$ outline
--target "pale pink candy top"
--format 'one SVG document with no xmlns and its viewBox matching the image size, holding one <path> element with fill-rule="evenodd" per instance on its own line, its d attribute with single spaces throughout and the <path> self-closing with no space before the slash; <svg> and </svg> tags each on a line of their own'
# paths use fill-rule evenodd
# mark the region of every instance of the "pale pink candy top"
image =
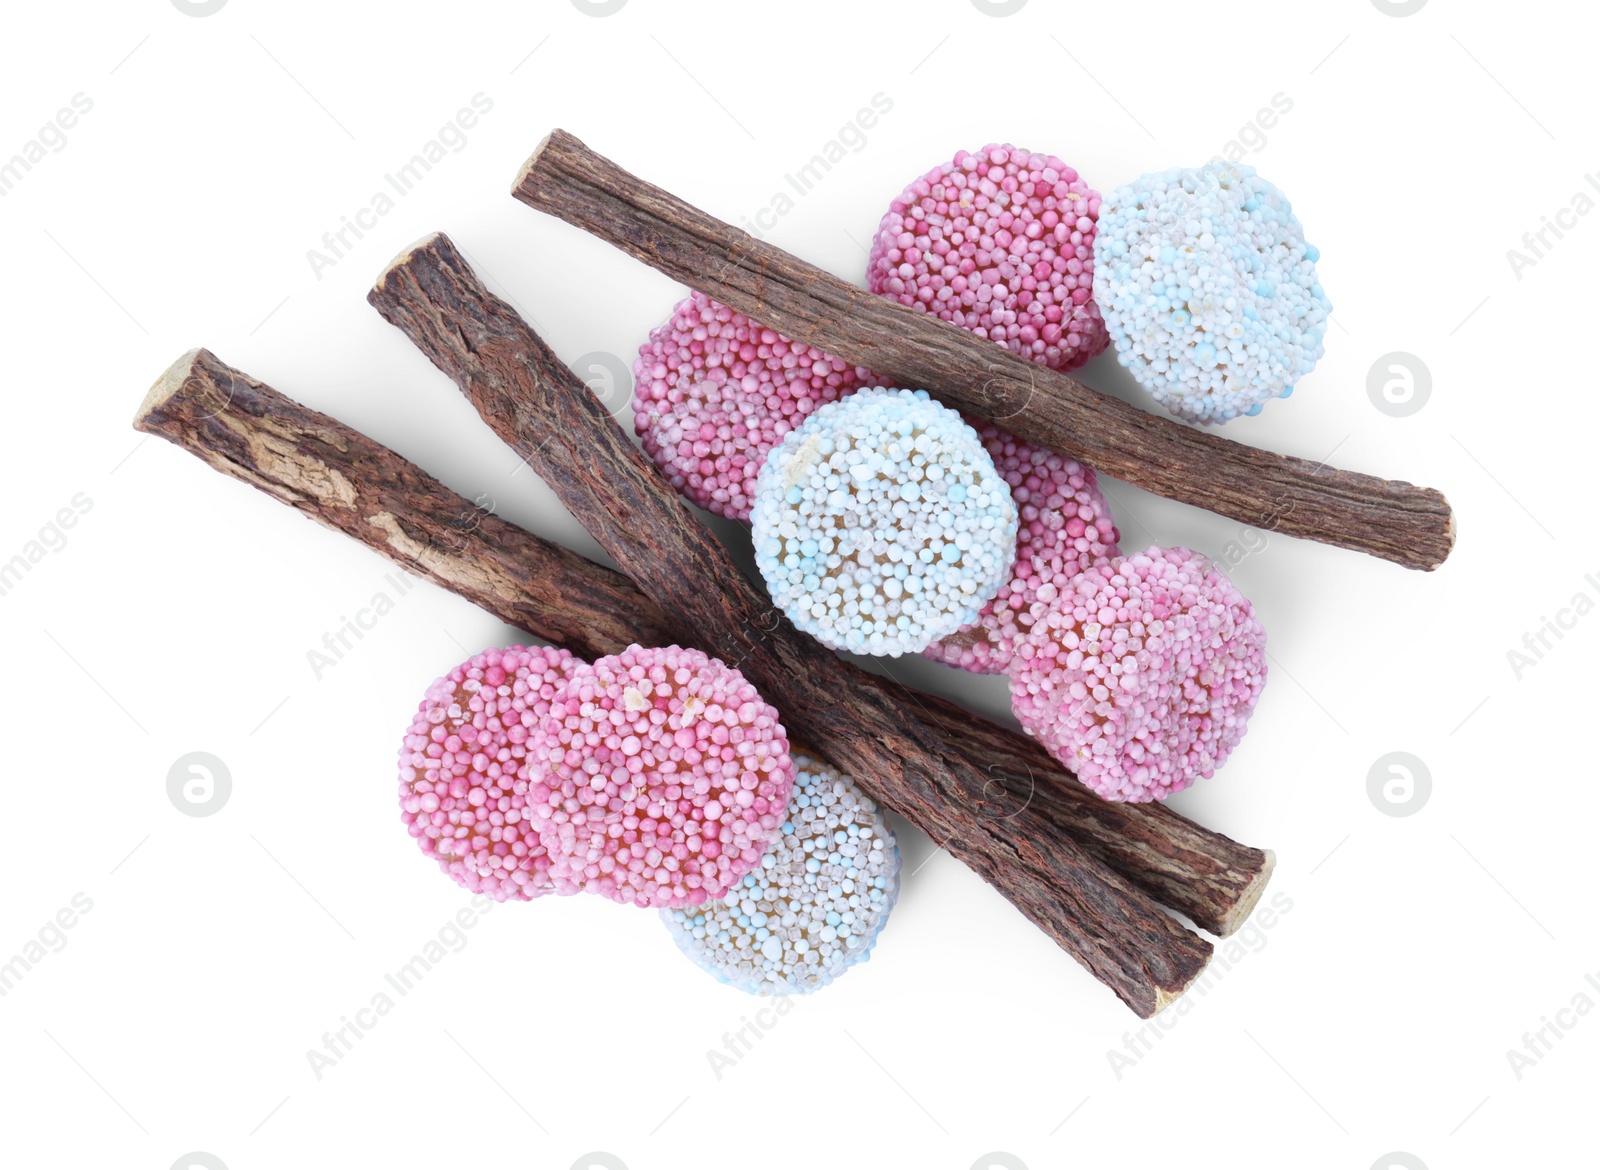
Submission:
<svg viewBox="0 0 1600 1170">
<path fill-rule="evenodd" d="M 648 650 L 637 645 L 574 671 L 558 691 L 533 747 L 535 782 L 530 791 L 530 809 L 551 856 L 551 878 L 618 901 L 659 908 L 694 905 L 719 896 L 758 863 L 779 832 L 796 773 L 779 715 L 738 671 L 699 651 L 672 646 Z"/>
<path fill-rule="evenodd" d="M 400 752 L 399 793 L 403 821 L 422 849 L 458 884 L 501 901 L 530 899 L 559 889 L 548 877 L 549 859 L 533 825 L 527 820 L 527 741 L 547 712 L 556 689 L 583 663 L 564 649 L 515 645 L 478 654 L 430 685 L 406 733 Z M 558 892 L 571 893 L 576 889 L 569 884 Z"/>
<path fill-rule="evenodd" d="M 879 227 L 869 257 L 868 288 L 949 321 L 1053 369 L 1072 370 L 1107 348 L 1109 333 L 1091 296 L 1094 270 L 1093 248 L 1101 197 L 1058 157 L 993 143 L 975 153 L 964 151 L 912 182 L 893 202 Z"/>
<path fill-rule="evenodd" d="M 1107 799 L 1129 801 L 1159 800 L 1213 773 L 1239 742 L 1265 681 L 1264 634 L 1251 605 L 1210 560 L 1187 549 L 1154 547 L 1131 557 L 1091 567 L 1051 604 L 1019 647 L 1010 675 L 1014 711 L 1024 728 L 1089 787 Z"/>
<path fill-rule="evenodd" d="M 1093 471 L 1075 461 L 1025 441 L 990 423 L 969 419 L 1011 491 L 1019 513 L 1016 557 L 1010 579 L 980 611 L 979 620 L 923 651 L 927 657 L 977 673 L 1003 673 L 1009 668 L 1016 646 L 1032 626 L 1036 615 L 1059 593 L 1072 587 L 1072 579 L 1089 566 L 1119 555 L 1119 534 Z"/>
<path fill-rule="evenodd" d="M 877 380 L 868 372 L 782 336 L 696 291 L 675 307 L 671 318 L 649 335 L 635 364 L 635 427 L 647 452 L 681 494 L 705 509 L 732 519 L 748 520 L 758 471 L 769 450 L 816 408 Z"/>
</svg>

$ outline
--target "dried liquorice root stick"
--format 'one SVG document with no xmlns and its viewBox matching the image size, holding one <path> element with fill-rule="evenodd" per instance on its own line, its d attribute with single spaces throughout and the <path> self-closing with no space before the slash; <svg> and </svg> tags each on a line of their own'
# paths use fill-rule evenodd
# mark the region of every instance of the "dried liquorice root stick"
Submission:
<svg viewBox="0 0 1600 1170">
<path fill-rule="evenodd" d="M 586 387 L 506 304 L 488 292 L 447 238 L 436 235 L 414 248 L 386 271 L 368 299 L 462 389 L 484 420 L 524 458 L 640 588 L 652 595 L 685 641 L 738 667 L 782 713 L 787 727 L 822 751 L 886 807 L 900 813 L 986 879 L 1142 1016 L 1157 1012 L 1193 982 L 1208 961 L 1211 945 L 1164 913 L 1146 895 L 1056 829 L 1039 811 L 996 795 L 980 764 L 951 749 L 866 675 L 794 628 L 761 595 Z"/>
<path fill-rule="evenodd" d="M 770 327 L 904 385 L 926 389 L 948 404 L 1141 488 L 1266 529 L 1368 553 L 1411 568 L 1433 569 L 1446 559 L 1455 538 L 1451 508 L 1440 492 L 1255 449 L 1141 410 L 936 318 L 849 285 L 830 274 L 713 217 L 622 169 L 558 129 L 543 142 L 520 174 L 513 193 L 521 201 L 584 229 L 663 272 Z"/>
<path fill-rule="evenodd" d="M 510 524 L 457 494 L 396 453 L 327 416 L 304 407 L 199 348 L 181 357 L 152 387 L 135 416 L 135 429 L 167 439 L 195 454 L 219 471 L 247 482 L 318 521 L 380 551 L 404 567 L 466 597 L 503 620 L 589 659 L 617 652 L 632 642 L 664 646 L 674 638 L 661 615 L 625 577 Z"/>
<path fill-rule="evenodd" d="M 663 646 L 675 637 L 659 607 L 626 577 L 508 523 L 484 506 L 468 501 L 396 453 L 328 416 L 304 407 L 200 349 L 183 356 L 155 385 L 135 418 L 136 429 L 166 438 L 225 474 L 240 479 L 475 603 L 502 620 L 589 659 L 618 652 L 632 642 Z M 1198 826 L 1161 805 L 1105 802 L 1080 785 L 1034 741 L 969 714 L 950 702 L 885 684 L 899 703 L 915 713 L 952 749 L 974 753 L 1017 808 L 1031 804 L 1057 827 L 1153 897 L 1215 934 L 1229 934 L 1247 919 L 1272 871 L 1273 855 Z"/>
<path fill-rule="evenodd" d="M 1080 783 L 1036 741 L 974 715 L 946 700 L 874 678 L 951 749 L 981 763 L 994 788 L 1004 791 L 1013 809 L 1031 806 L 1095 855 L 1163 904 L 1185 914 L 1204 930 L 1226 937 L 1244 925 L 1263 893 L 1276 863 L 1273 851 L 1251 848 L 1205 828 L 1159 803 L 1133 803 L 1105 801 Z"/>
</svg>

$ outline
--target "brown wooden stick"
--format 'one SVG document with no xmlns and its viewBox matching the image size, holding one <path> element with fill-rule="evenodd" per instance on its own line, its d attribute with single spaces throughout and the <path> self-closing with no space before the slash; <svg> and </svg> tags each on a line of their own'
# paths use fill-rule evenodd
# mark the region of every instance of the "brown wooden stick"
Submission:
<svg viewBox="0 0 1600 1170">
<path fill-rule="evenodd" d="M 924 388 L 948 404 L 1141 488 L 1266 529 L 1364 552 L 1413 568 L 1433 569 L 1445 560 L 1454 542 L 1454 519 L 1442 493 L 1256 449 L 1131 406 L 928 314 L 863 291 L 646 183 L 558 128 L 539 147 L 520 173 L 512 193 L 521 201 L 584 229 L 664 273 L 785 334 L 874 371 L 897 384 Z"/>
<path fill-rule="evenodd" d="M 1265 890 L 1276 862 L 1272 851 L 1251 848 L 1205 828 L 1159 803 L 1118 803 L 1099 798 L 1032 739 L 981 718 L 944 699 L 911 690 L 872 676 L 952 750 L 980 764 L 992 784 L 1005 792 L 1013 810 L 1032 805 L 1045 818 L 1159 902 L 1185 914 L 1201 928 L 1226 938 L 1244 925 Z"/>
<path fill-rule="evenodd" d="M 661 646 L 674 638 L 659 607 L 625 576 L 506 522 L 488 507 L 467 500 L 388 448 L 335 420 L 299 404 L 200 349 L 182 356 L 155 385 L 134 420 L 137 430 L 162 436 L 222 472 L 253 486 L 473 602 L 500 619 L 588 659 L 619 652 L 632 642 Z M 1034 742 L 939 699 L 882 683 L 898 702 L 917 714 L 950 749 L 971 753 L 1018 808 L 1030 803 L 1057 827 L 1160 902 L 1186 914 L 1203 929 L 1226 936 L 1246 920 L 1270 876 L 1274 856 L 1201 827 L 1159 804 L 1116 804 L 1096 798 Z"/>
<path fill-rule="evenodd" d="M 486 422 L 522 456 L 634 581 L 653 596 L 685 641 L 739 668 L 783 714 L 787 728 L 822 751 L 882 804 L 908 819 L 987 880 L 1142 1017 L 1158 1012 L 1200 975 L 1212 946 L 1160 910 L 1146 895 L 1061 833 L 1032 806 L 1018 811 L 996 795 L 980 767 L 945 745 L 870 678 L 791 626 L 758 592 L 601 404 L 511 308 L 485 288 L 448 239 L 439 234 L 417 245 L 386 270 L 368 299 L 462 389 Z"/>
<path fill-rule="evenodd" d="M 306 515 L 383 553 L 404 567 L 468 598 L 501 619 L 588 659 L 614 653 L 634 643 L 666 645 L 673 637 L 657 608 L 642 599 L 630 580 L 571 551 L 528 533 L 453 492 L 406 459 L 334 419 L 304 407 L 199 348 L 180 357 L 150 389 L 134 421 L 135 429 L 168 439 L 228 475 L 249 483 Z"/>
</svg>

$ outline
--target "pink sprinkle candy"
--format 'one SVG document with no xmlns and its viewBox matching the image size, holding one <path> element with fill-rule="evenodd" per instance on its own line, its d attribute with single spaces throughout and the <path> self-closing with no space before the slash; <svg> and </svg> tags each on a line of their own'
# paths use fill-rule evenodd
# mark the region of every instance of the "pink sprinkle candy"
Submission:
<svg viewBox="0 0 1600 1170">
<path fill-rule="evenodd" d="M 1139 802 L 1161 799 L 1213 774 L 1239 742 L 1265 681 L 1264 634 L 1251 605 L 1208 559 L 1187 549 L 1154 547 L 1134 556 L 1090 567 L 1041 614 L 1018 649 L 1010 674 L 1013 710 L 1025 729 L 1095 792 L 1110 800 Z"/>
<path fill-rule="evenodd" d="M 640 907 L 674 908 L 718 898 L 757 865 L 780 831 L 796 773 L 779 715 L 738 671 L 699 651 L 675 646 L 649 650 L 636 645 L 573 671 L 533 739 L 530 812 L 550 857 L 550 874 L 555 881 Z"/>
<path fill-rule="evenodd" d="M 732 519 L 748 521 L 758 472 L 769 450 L 817 407 L 879 380 L 867 371 L 782 336 L 696 291 L 674 308 L 672 318 L 651 333 L 635 364 L 635 427 L 648 453 L 679 492 L 704 509 Z"/>
<path fill-rule="evenodd" d="M 878 230 L 869 258 L 868 289 L 953 323 L 1052 369 L 1073 370 L 1107 348 L 1109 335 L 1091 295 L 1094 268 L 1093 247 L 1101 197 L 1060 159 L 993 143 L 975 154 L 963 151 L 913 182 L 891 205 Z"/>
<path fill-rule="evenodd" d="M 549 892 L 574 893 L 576 888 L 549 879 L 549 857 L 527 815 L 528 772 L 527 741 L 547 713 L 556 690 L 583 663 L 564 649 L 515 646 L 480 653 L 430 685 L 408 729 L 400 751 L 399 794 L 403 821 L 425 854 L 436 859 L 441 869 L 460 885 L 498 900 L 529 900 Z"/>
<path fill-rule="evenodd" d="M 1072 587 L 1072 579 L 1092 565 L 1117 557 L 1119 536 L 1093 470 L 1056 453 L 1027 442 L 990 423 L 968 418 L 1010 488 L 1020 516 L 1012 577 L 980 611 L 978 621 L 924 650 L 925 656 L 976 673 L 1003 673 L 1008 669 L 1019 644 L 1051 600 Z"/>
</svg>

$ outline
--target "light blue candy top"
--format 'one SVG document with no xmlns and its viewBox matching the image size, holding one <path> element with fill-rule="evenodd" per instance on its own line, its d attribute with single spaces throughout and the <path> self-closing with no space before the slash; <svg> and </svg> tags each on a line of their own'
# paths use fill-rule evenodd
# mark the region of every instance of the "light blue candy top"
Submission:
<svg viewBox="0 0 1600 1170">
<path fill-rule="evenodd" d="M 900 857 L 892 829 L 874 803 L 849 779 L 822 762 L 796 754 L 797 779 L 780 837 L 758 866 L 722 899 L 696 907 L 662 910 L 662 919 L 687 957 L 722 981 L 752 994 L 805 994 L 827 985 L 847 968 L 867 960 L 898 896 Z"/>
<path fill-rule="evenodd" d="M 1095 242 L 1094 296 L 1105 319 L 1118 360 L 1169 411 L 1192 422 L 1215 423 L 1258 412 L 1263 402 L 1286 396 L 1320 358 L 1331 305 L 1318 281 L 1315 265 L 1320 253 L 1307 242 L 1284 194 L 1246 165 L 1217 161 L 1195 169 L 1174 169 L 1144 176 L 1116 190 L 1102 203 Z"/>
<path fill-rule="evenodd" d="M 918 391 L 869 387 L 818 409 L 770 451 L 758 476 L 751 520 L 756 561 L 772 600 L 797 627 L 835 649 L 888 657 L 913 653 L 975 621 L 980 609 L 1011 575 L 1019 513 L 1009 490 L 975 431 L 956 413 Z"/>
</svg>

